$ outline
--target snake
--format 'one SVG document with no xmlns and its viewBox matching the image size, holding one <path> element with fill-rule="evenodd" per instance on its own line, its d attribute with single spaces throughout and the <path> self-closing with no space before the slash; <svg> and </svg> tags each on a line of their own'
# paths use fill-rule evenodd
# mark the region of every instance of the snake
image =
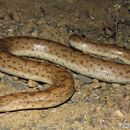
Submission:
<svg viewBox="0 0 130 130">
<path fill-rule="evenodd" d="M 40 38 L 36 37 L 26 36 L 10 36 L 12 37 L 7 37 L 0 39 L 0 71 L 5 73 L 27 79 L 30 79 L 50 84 L 52 86 L 42 91 L 19 92 L 0 96 L 0 112 L 4 112 L 21 110 L 34 109 L 49 108 L 58 106 L 64 103 L 70 99 L 73 95 L 75 91 L 75 84 L 73 76 L 71 71 L 93 78 L 106 82 L 113 83 L 130 84 L 130 67 L 129 63 L 130 55 L 130 51 L 123 49 L 117 46 L 113 48 L 112 45 L 106 46 L 99 44 L 99 45 L 88 42 L 82 38 L 78 36 L 71 36 L 69 40 L 70 46 L 66 46 L 58 42 Z M 112 61 L 107 61 L 103 59 L 98 58 L 88 54 L 90 49 L 94 54 L 111 57 L 113 60 L 112 53 L 114 52 L 116 58 L 121 59 L 126 64 L 118 64 Z M 45 61 L 43 62 L 38 60 L 34 60 L 32 58 L 40 59 Z M 80 45 L 80 48 L 76 47 Z M 109 50 L 111 54 L 108 53 Z"/>
<path fill-rule="evenodd" d="M 81 51 L 85 54 L 90 54 L 94 56 L 100 56 L 100 58 L 105 59 L 111 61 L 117 62 L 130 65 L 130 51 L 128 49 L 121 47 L 118 46 L 113 44 L 107 44 L 100 42 L 94 42 L 90 41 L 86 38 L 82 36 L 80 36 L 72 35 L 71 37 L 70 35 L 69 43 L 72 47 Z"/>
</svg>

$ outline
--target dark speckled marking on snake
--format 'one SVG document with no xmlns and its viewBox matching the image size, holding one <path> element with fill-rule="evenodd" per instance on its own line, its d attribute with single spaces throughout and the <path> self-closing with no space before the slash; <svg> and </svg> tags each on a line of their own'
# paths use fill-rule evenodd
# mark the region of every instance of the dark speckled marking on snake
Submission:
<svg viewBox="0 0 130 130">
<path fill-rule="evenodd" d="M 107 82 L 112 82 L 125 84 L 130 83 L 130 65 L 112 63 L 113 62 L 95 58 L 85 54 L 73 48 L 67 47 L 55 42 L 48 40 L 38 38 L 23 36 L 15 36 L 13 37 L 9 37 L 0 39 L 0 71 L 13 75 L 21 77 L 38 81 L 45 82 L 53 86 L 45 90 L 37 92 L 26 92 L 16 93 L 5 95 L 0 97 L 0 112 L 12 111 L 17 110 L 28 109 L 43 108 L 47 108 L 56 106 L 61 104 L 68 100 L 73 94 L 75 90 L 74 80 L 71 74 L 63 68 L 58 67 L 54 64 L 21 58 L 20 56 L 32 57 L 49 61 L 62 66 L 75 72 L 78 73 Z"/>
</svg>

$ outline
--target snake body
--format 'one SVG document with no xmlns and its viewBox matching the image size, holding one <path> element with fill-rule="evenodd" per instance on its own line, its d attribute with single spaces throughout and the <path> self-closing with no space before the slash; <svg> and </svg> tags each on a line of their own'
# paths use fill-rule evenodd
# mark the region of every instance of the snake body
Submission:
<svg viewBox="0 0 130 130">
<path fill-rule="evenodd" d="M 45 63 L 37 61 L 27 59 L 23 58 L 19 58 L 19 56 L 33 57 L 46 60 L 55 63 L 73 71 L 93 78 L 96 78 L 103 81 L 121 83 L 125 84 L 130 83 L 130 66 L 125 64 L 117 64 L 110 61 L 106 61 L 92 57 L 81 52 L 75 49 L 59 44 L 59 43 L 48 40 L 33 37 L 21 36 L 16 36 L 12 37 L 4 38 L 0 40 L 0 71 L 21 77 L 23 78 L 27 78 L 48 83 L 53 86 L 43 91 L 37 92 L 24 92 L 6 95 L 0 97 L 0 112 L 11 111 L 25 109 L 44 108 L 53 107 L 61 104 L 68 100 L 72 96 L 74 92 L 74 81 L 72 76 L 69 72 L 62 68 L 57 67 L 57 66 L 50 63 Z"/>
<path fill-rule="evenodd" d="M 84 37 L 80 36 L 72 35 L 69 40 L 69 43 L 72 47 L 81 51 L 85 54 L 91 54 L 95 56 L 100 56 L 105 59 L 106 58 L 107 60 L 121 62 L 119 63 L 129 64 L 130 66 L 130 51 L 128 49 L 121 47 L 117 47 L 117 46 L 113 44 L 113 45 L 110 44 L 98 43 L 90 41 Z"/>
</svg>

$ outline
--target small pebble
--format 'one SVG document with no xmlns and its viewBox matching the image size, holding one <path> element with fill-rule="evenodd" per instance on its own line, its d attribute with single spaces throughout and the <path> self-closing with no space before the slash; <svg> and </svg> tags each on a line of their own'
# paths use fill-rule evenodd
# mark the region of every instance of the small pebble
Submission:
<svg viewBox="0 0 130 130">
<path fill-rule="evenodd" d="M 18 81 L 19 79 L 19 78 L 14 76 L 11 78 L 15 81 Z"/>
<path fill-rule="evenodd" d="M 84 118 L 84 115 L 80 115 L 80 117 L 76 117 L 75 120 L 75 121 L 82 122 L 83 122 Z"/>
<path fill-rule="evenodd" d="M 40 91 L 44 90 L 43 89 L 43 86 L 39 84 L 35 87 Z"/>
<path fill-rule="evenodd" d="M 93 79 L 94 84 L 95 83 L 99 83 L 99 80 L 95 79 Z"/>
<path fill-rule="evenodd" d="M 0 78 L 4 77 L 5 74 L 1 72 L 0 73 Z"/>
<path fill-rule="evenodd" d="M 44 84 L 42 85 L 38 85 L 37 88 L 41 90 L 46 89 L 52 86 L 48 84 Z"/>
<path fill-rule="evenodd" d="M 15 88 L 17 90 L 22 90 L 26 89 L 26 84 L 24 82 L 20 81 L 14 81 L 11 76 L 5 75 L 1 78 L 1 82 L 7 86 L 11 88 Z"/>
<path fill-rule="evenodd" d="M 116 110 L 115 113 L 115 115 L 119 117 L 123 117 L 124 115 L 120 110 Z"/>
<path fill-rule="evenodd" d="M 85 84 L 89 84 L 93 82 L 93 79 L 87 77 L 82 75 L 78 74 L 78 76 L 76 76 L 79 80 L 83 81 Z"/>
<path fill-rule="evenodd" d="M 114 84 L 113 82 L 112 87 L 120 87 L 120 85 L 115 83 Z"/>
<path fill-rule="evenodd" d="M 31 88 L 33 88 L 37 86 L 38 84 L 38 83 L 32 80 L 28 80 L 28 81 L 27 85 Z"/>
</svg>

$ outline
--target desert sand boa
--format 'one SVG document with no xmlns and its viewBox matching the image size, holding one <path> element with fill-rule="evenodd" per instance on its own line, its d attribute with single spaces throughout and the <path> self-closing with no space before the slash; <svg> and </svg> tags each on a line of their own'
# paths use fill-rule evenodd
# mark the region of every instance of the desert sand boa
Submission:
<svg viewBox="0 0 130 130">
<path fill-rule="evenodd" d="M 105 47 L 104 45 L 98 44 L 100 45 L 88 43 L 84 38 L 73 36 L 70 38 L 70 42 L 71 46 L 83 51 L 84 53 L 70 47 L 67 47 L 55 42 L 48 40 L 38 38 L 22 36 L 15 36 L 13 37 L 4 38 L 0 40 L 0 71 L 13 75 L 38 81 L 45 82 L 53 86 L 43 91 L 35 92 L 24 92 L 6 95 L 0 97 L 0 112 L 12 111 L 17 110 L 25 109 L 46 108 L 53 107 L 61 104 L 68 100 L 73 94 L 75 89 L 74 81 L 72 76 L 69 72 L 62 68 L 58 67 L 55 64 L 41 62 L 18 57 L 20 56 L 33 57 L 46 60 L 55 63 L 73 71 L 77 73 L 108 82 L 112 82 L 125 84 L 130 83 L 130 51 L 122 49 L 118 47 L 109 46 Z M 117 58 L 127 64 L 120 64 L 114 63 L 110 61 L 107 61 L 100 59 L 84 54 L 85 53 L 91 53 L 92 51 L 94 55 L 98 54 L 105 57 Z"/>
</svg>

